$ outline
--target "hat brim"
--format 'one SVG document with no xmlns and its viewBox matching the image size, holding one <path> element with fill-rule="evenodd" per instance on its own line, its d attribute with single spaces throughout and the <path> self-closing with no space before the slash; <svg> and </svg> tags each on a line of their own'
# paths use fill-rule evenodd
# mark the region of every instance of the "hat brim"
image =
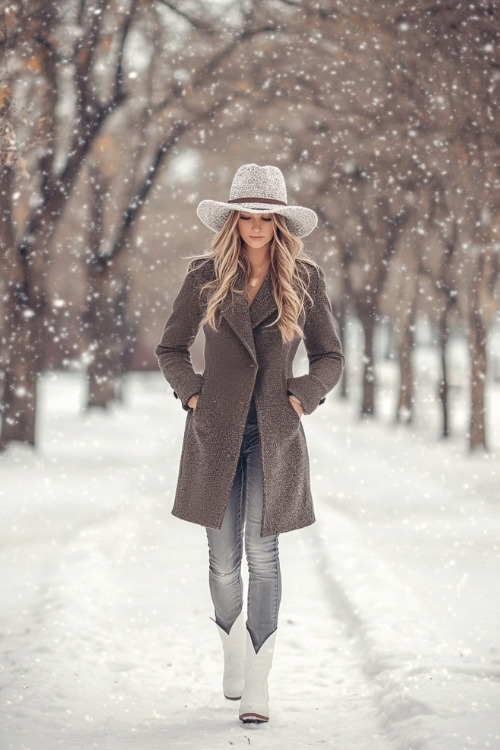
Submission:
<svg viewBox="0 0 500 750">
<path fill-rule="evenodd" d="M 318 219 L 316 214 L 313 210 L 299 206 L 285 206 L 254 203 L 227 203 L 211 200 L 202 200 L 198 206 L 197 214 L 201 221 L 210 229 L 215 232 L 220 232 L 231 212 L 238 211 L 249 213 L 273 213 L 283 216 L 291 233 L 300 238 L 309 235 L 317 225 Z"/>
</svg>

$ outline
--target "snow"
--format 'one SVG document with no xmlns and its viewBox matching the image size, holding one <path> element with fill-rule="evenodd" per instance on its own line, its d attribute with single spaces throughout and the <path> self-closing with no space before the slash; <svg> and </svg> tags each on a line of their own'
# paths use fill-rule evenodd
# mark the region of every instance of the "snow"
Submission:
<svg viewBox="0 0 500 750">
<path fill-rule="evenodd" d="M 128 376 L 125 403 L 108 413 L 82 412 L 84 382 L 78 373 L 44 375 L 40 389 L 39 449 L 34 453 L 18 445 L 0 456 L 0 553 L 2 565 L 0 707 L 0 750 L 90 749 L 109 750 L 214 750 L 232 746 L 270 749 L 327 747 L 342 750 L 460 750 L 464 748 L 500 748 L 499 618 L 500 608 L 500 477 L 497 454 L 467 455 L 463 437 L 439 443 L 425 417 L 412 428 L 390 425 L 388 402 L 383 402 L 380 422 L 357 421 L 355 400 L 343 403 L 334 395 L 304 423 L 309 442 L 317 524 L 280 537 L 284 595 L 274 664 L 271 676 L 271 722 L 259 727 L 244 726 L 237 720 L 237 703 L 225 701 L 221 691 L 221 646 L 213 623 L 207 578 L 207 547 L 203 528 L 175 520 L 170 514 L 185 415 L 158 373 Z M 489 397 L 491 444 L 500 446 L 500 387 L 492 384 Z"/>
</svg>

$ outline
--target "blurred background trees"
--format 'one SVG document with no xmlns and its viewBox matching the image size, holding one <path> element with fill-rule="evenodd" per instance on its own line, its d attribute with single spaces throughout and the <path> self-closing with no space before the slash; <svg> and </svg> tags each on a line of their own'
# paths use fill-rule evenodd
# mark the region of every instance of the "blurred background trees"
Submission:
<svg viewBox="0 0 500 750">
<path fill-rule="evenodd" d="M 36 443 L 36 378 L 44 369 L 65 368 L 87 373 L 88 406 L 104 407 L 121 396 L 121 377 L 129 370 L 156 368 L 153 350 L 191 254 L 204 252 L 212 236 L 195 217 L 196 202 L 206 197 L 225 198 L 236 167 L 248 161 L 278 164 L 286 174 L 291 200 L 317 208 L 322 224 L 305 246 L 326 270 L 334 310 L 344 338 L 362 332 L 361 388 L 354 388 L 349 362 L 341 393 L 360 393 L 359 412 L 364 418 L 377 416 L 377 369 L 384 352 L 398 363 L 399 381 L 394 387 L 394 419 L 409 423 L 417 417 L 415 347 L 421 330 L 426 330 L 441 363 L 437 389 L 443 436 L 450 434 L 450 342 L 459 337 L 468 343 L 469 363 L 469 448 L 486 448 L 486 390 L 489 378 L 488 339 L 499 319 L 500 253 L 500 132 L 497 125 L 500 87 L 500 13 L 499 4 L 477 0 L 464 4 L 323 0 L 319 2 L 224 0 L 215 3 L 172 0 L 70 0 L 63 4 L 38 0 L 11 0 L 0 5 L 0 238 L 2 258 L 0 380 L 3 447 L 13 440 Z"/>
</svg>

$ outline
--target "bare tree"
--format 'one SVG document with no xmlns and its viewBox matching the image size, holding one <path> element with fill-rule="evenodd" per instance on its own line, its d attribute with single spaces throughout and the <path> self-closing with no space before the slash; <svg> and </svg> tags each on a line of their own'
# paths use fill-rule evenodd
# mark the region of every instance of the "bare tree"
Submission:
<svg viewBox="0 0 500 750">
<path fill-rule="evenodd" d="M 408 236 L 408 247 L 423 259 L 419 271 L 433 280 L 443 351 L 443 370 L 449 313 L 460 308 L 467 323 L 471 361 L 471 424 L 468 437 L 471 448 L 486 447 L 485 427 L 486 337 L 497 305 L 498 248 L 492 240 L 498 180 L 497 162 L 499 139 L 493 113 L 498 111 L 500 8 L 478 1 L 465 6 L 436 3 L 367 4 L 353 26 L 353 11 L 334 1 L 308 8 L 313 27 L 335 21 L 337 34 L 318 33 L 316 48 L 325 74 L 321 78 L 313 60 L 304 79 L 309 81 L 317 121 L 326 122 L 324 143 L 304 154 L 324 174 L 318 180 L 318 200 L 324 199 L 324 214 L 329 217 L 340 252 L 336 255 L 354 311 L 363 322 L 365 338 L 363 413 L 373 407 L 373 361 L 371 343 L 379 309 L 372 289 L 380 291 L 385 272 L 378 276 L 373 247 L 384 245 L 384 235 L 390 248 L 391 224 L 377 221 L 377 207 L 401 201 L 401 191 L 414 193 L 439 183 L 458 236 L 446 232 L 450 216 L 432 216 L 432 200 L 424 199 L 429 214 L 420 216 L 420 227 L 440 236 L 440 265 L 426 262 L 425 235 Z M 416 287 L 412 282 L 402 294 L 398 311 L 408 314 L 394 321 L 400 342 L 401 383 L 399 405 L 407 414 L 412 392 L 411 356 Z M 405 256 L 395 251 L 388 256 L 380 253 L 380 260 L 394 264 L 402 280 L 416 281 L 405 273 Z M 447 376 L 443 371 L 441 394 L 444 413 L 444 432 L 448 431 Z M 358 185 L 330 177 L 345 171 L 357 176 Z M 380 170 L 391 176 L 391 181 L 361 178 L 376 173 Z M 345 190 L 355 194 L 355 200 L 345 198 Z M 441 233 L 432 223 L 443 222 Z M 311 143 L 321 144 L 318 132 Z M 364 257 L 363 265 L 355 260 Z"/>
<path fill-rule="evenodd" d="M 278 0 L 228 3 L 222 20 L 216 6 L 192 2 L 131 0 L 116 13 L 102 0 L 73 0 L 64 7 L 31 0 L 8 4 L 12 14 L 0 45 L 9 75 L 0 94 L 3 139 L 3 193 L 1 239 L 8 270 L 2 367 L 6 373 L 2 443 L 16 438 L 33 443 L 36 381 L 47 322 L 46 275 L 50 270 L 50 245 L 56 227 L 64 227 L 65 213 L 78 190 L 92 195 L 87 250 L 80 251 L 87 273 L 85 328 L 92 354 L 89 403 L 105 404 L 113 395 L 132 318 L 127 303 L 133 246 L 141 237 L 140 222 L 172 156 L 187 143 L 192 149 L 236 149 L 259 161 L 265 154 L 292 172 L 292 186 L 309 185 L 331 243 L 323 253 L 342 323 L 347 309 L 361 321 L 365 335 L 361 414 L 374 414 L 376 395 L 374 338 L 383 316 L 388 314 L 398 347 L 400 372 L 397 415 L 411 421 L 414 407 L 413 326 L 423 311 L 436 322 L 442 354 L 441 395 L 444 434 L 449 431 L 448 379 L 446 353 L 451 318 L 461 313 L 471 351 L 471 447 L 485 446 L 486 338 L 498 304 L 498 159 L 500 140 L 495 123 L 500 83 L 499 9 L 480 0 L 466 4 L 365 3 L 361 11 L 338 0 L 300 3 Z M 422 289 L 430 290 L 432 310 L 423 310 Z M 24 171 L 31 175 L 30 189 L 38 198 L 30 203 Z M 82 170 L 86 164 L 92 177 L 85 188 Z M 99 149 L 100 138 L 113 141 L 110 149 Z M 28 119 L 11 114 L 22 111 L 27 102 Z M 395 283 L 397 292 L 391 305 L 387 298 Z M 23 56 L 18 52 L 22 28 Z"/>
<path fill-rule="evenodd" d="M 46 307 L 45 277 L 49 260 L 50 241 L 93 142 L 105 122 L 126 98 L 123 80 L 123 55 L 138 6 L 138 0 L 131 0 L 119 16 L 113 11 L 111 39 L 108 34 L 111 21 L 105 0 L 91 0 L 73 4 L 63 10 L 56 2 L 44 3 L 34 1 L 16 6 L 18 28 L 23 28 L 23 55 L 13 54 L 11 64 L 16 66 L 18 74 L 29 79 L 35 74 L 45 89 L 37 104 L 35 130 L 42 124 L 46 133 L 46 146 L 38 150 L 30 168 L 38 183 L 38 199 L 17 231 L 17 248 L 12 254 L 4 319 L 9 356 L 3 402 L 3 415 L 0 445 L 4 446 L 14 439 L 35 445 L 36 394 L 37 376 L 40 370 L 44 335 L 43 323 Z M 99 53 L 105 48 L 109 64 L 104 82 L 100 71 L 101 61 Z M 70 95 L 73 117 L 68 121 L 66 114 L 61 116 L 61 107 Z M 68 21 L 78 29 L 79 34 L 64 33 Z M 26 66 L 26 47 L 30 52 L 30 65 Z"/>
<path fill-rule="evenodd" d="M 88 265 L 88 291 L 85 321 L 92 343 L 88 404 L 104 407 L 113 397 L 115 385 L 123 370 L 119 350 L 130 345 L 124 337 L 124 319 L 126 311 L 110 313 L 113 298 L 123 299 L 124 280 L 129 279 L 127 260 L 136 223 L 145 210 L 149 196 L 159 179 L 163 166 L 176 151 L 182 139 L 194 135 L 203 127 L 213 127 L 217 116 L 222 116 L 226 108 L 246 92 L 241 89 L 241 73 L 240 62 L 243 56 L 252 57 L 252 45 L 262 36 L 278 28 L 250 11 L 235 16 L 233 26 L 228 29 L 226 20 L 184 11 L 174 3 L 162 2 L 175 17 L 180 16 L 184 22 L 184 31 L 178 29 L 176 65 L 182 68 L 191 64 L 191 73 L 185 82 L 177 84 L 169 63 L 162 64 L 153 53 L 149 66 L 147 95 L 143 100 L 139 132 L 143 133 L 149 128 L 154 147 L 136 148 L 127 164 L 132 176 L 128 190 L 123 193 L 125 203 L 113 231 L 105 233 L 100 206 L 109 190 L 97 165 L 92 181 L 94 216 L 91 225 L 91 254 Z M 161 30 L 152 41 L 156 48 L 168 46 L 172 32 L 172 18 L 167 16 L 166 20 L 157 19 L 156 31 Z M 152 85 L 153 76 L 162 81 L 160 98 Z M 176 44 L 170 43 L 170 56 Z M 129 120 L 125 130 L 131 131 Z M 122 172 L 117 172 L 118 178 L 123 178 Z M 120 120 L 115 126 L 124 126 Z"/>
</svg>

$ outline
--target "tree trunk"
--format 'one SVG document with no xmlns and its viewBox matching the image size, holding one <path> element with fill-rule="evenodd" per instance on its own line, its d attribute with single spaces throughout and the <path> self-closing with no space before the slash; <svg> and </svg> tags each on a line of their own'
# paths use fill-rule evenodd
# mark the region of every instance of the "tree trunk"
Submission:
<svg viewBox="0 0 500 750">
<path fill-rule="evenodd" d="M 105 409 L 114 399 L 114 389 L 115 391 L 113 352 L 110 343 L 113 331 L 112 310 L 111 301 L 114 295 L 108 265 L 96 262 L 89 265 L 87 281 L 88 285 L 83 324 L 89 336 L 89 353 L 90 359 L 87 375 L 88 391 L 86 408 L 95 407 Z"/>
<path fill-rule="evenodd" d="M 95 262 L 89 267 L 87 300 L 83 323 L 90 342 L 89 348 L 90 360 L 87 375 L 88 382 L 87 409 L 94 407 L 105 409 L 112 403 L 121 399 L 121 381 L 124 373 L 129 366 L 133 344 L 134 332 L 127 329 L 126 310 L 130 288 L 130 281 L 128 277 L 115 271 L 112 276 L 110 264 Z"/>
<path fill-rule="evenodd" d="M 2 412 L 2 427 L 0 437 L 0 447 L 5 448 L 9 442 L 18 441 L 34 446 L 37 397 L 37 377 L 41 367 L 43 347 L 43 317 L 45 305 L 45 294 L 39 283 L 36 288 L 32 282 L 31 261 L 25 258 L 23 265 L 24 279 L 19 279 L 19 266 L 16 258 L 8 266 L 8 274 L 11 293 L 6 296 L 4 303 L 4 334 L 8 352 L 8 366 L 5 374 Z M 16 251 L 13 247 L 10 251 L 11 256 L 16 256 Z"/>
<path fill-rule="evenodd" d="M 347 346 L 347 312 L 346 297 L 342 290 L 341 292 L 340 297 L 340 303 L 338 313 L 339 336 L 344 354 Z M 348 396 L 348 382 L 347 359 L 341 377 L 339 393 L 341 398 L 346 399 Z"/>
<path fill-rule="evenodd" d="M 87 374 L 88 384 L 88 391 L 86 409 L 97 408 L 105 409 L 115 401 L 115 379 L 113 371 L 108 358 L 110 351 L 98 343 L 91 351 L 92 355 L 92 361 L 89 366 Z"/>
<path fill-rule="evenodd" d="M 439 321 L 439 346 L 441 365 L 441 379 L 439 385 L 439 398 L 441 403 L 442 421 L 442 438 L 448 438 L 450 434 L 449 403 L 449 389 L 448 366 L 448 343 L 449 339 L 447 313 L 444 312 Z"/>
<path fill-rule="evenodd" d="M 25 322 L 21 330 L 21 326 L 18 327 L 18 340 L 19 348 L 17 352 L 13 352 L 13 362 L 6 375 L 4 390 L 4 406 L 0 444 L 0 448 L 4 448 L 12 441 L 22 442 L 31 446 L 35 446 L 35 435 L 37 395 L 37 374 L 31 367 L 25 355 L 20 355 L 20 350 L 26 341 L 29 347 L 32 329 Z"/>
<path fill-rule="evenodd" d="M 486 344 L 486 329 L 478 311 L 474 311 L 470 316 L 469 339 L 469 347 L 471 366 L 471 392 L 469 438 L 469 446 L 471 451 L 480 450 L 487 450 L 485 415 L 485 396 L 487 367 Z"/>
<path fill-rule="evenodd" d="M 399 350 L 399 357 L 400 379 L 398 403 L 396 421 L 405 424 L 411 424 L 414 417 L 414 380 L 413 357 L 414 342 L 413 323 L 413 318 L 406 322 L 400 335 Z"/>
<path fill-rule="evenodd" d="M 374 347 L 375 325 L 374 319 L 372 314 L 369 312 L 364 314 L 361 321 L 363 326 L 365 341 L 363 363 L 364 361 L 362 388 L 363 388 L 361 410 L 361 417 L 370 417 L 375 415 L 375 382 L 374 359 Z"/>
<path fill-rule="evenodd" d="M 1 408 L 2 420 L 0 435 L 0 448 L 4 448 L 12 441 L 19 441 L 33 446 L 35 442 L 35 422 L 37 398 L 36 387 L 42 356 L 43 327 L 42 323 L 45 295 L 40 275 L 38 285 L 33 282 L 37 276 L 34 272 L 36 257 L 30 258 L 26 252 L 21 252 L 16 248 L 13 228 L 11 220 L 10 198 L 12 194 L 13 170 L 9 167 L 4 167 L 1 174 L 2 186 L 2 213 L 0 225 L 4 264 L 4 307 L 1 355 L 3 375 L 2 402 Z"/>
<path fill-rule="evenodd" d="M 123 403 L 123 391 L 124 375 L 130 371 L 137 340 L 137 326 L 135 322 L 131 323 L 131 317 L 128 313 L 128 309 L 130 294 L 132 289 L 130 276 L 126 275 L 122 277 L 120 291 L 117 300 L 117 309 L 115 339 L 117 368 L 115 375 L 115 388 L 114 399 L 116 403 Z"/>
</svg>

